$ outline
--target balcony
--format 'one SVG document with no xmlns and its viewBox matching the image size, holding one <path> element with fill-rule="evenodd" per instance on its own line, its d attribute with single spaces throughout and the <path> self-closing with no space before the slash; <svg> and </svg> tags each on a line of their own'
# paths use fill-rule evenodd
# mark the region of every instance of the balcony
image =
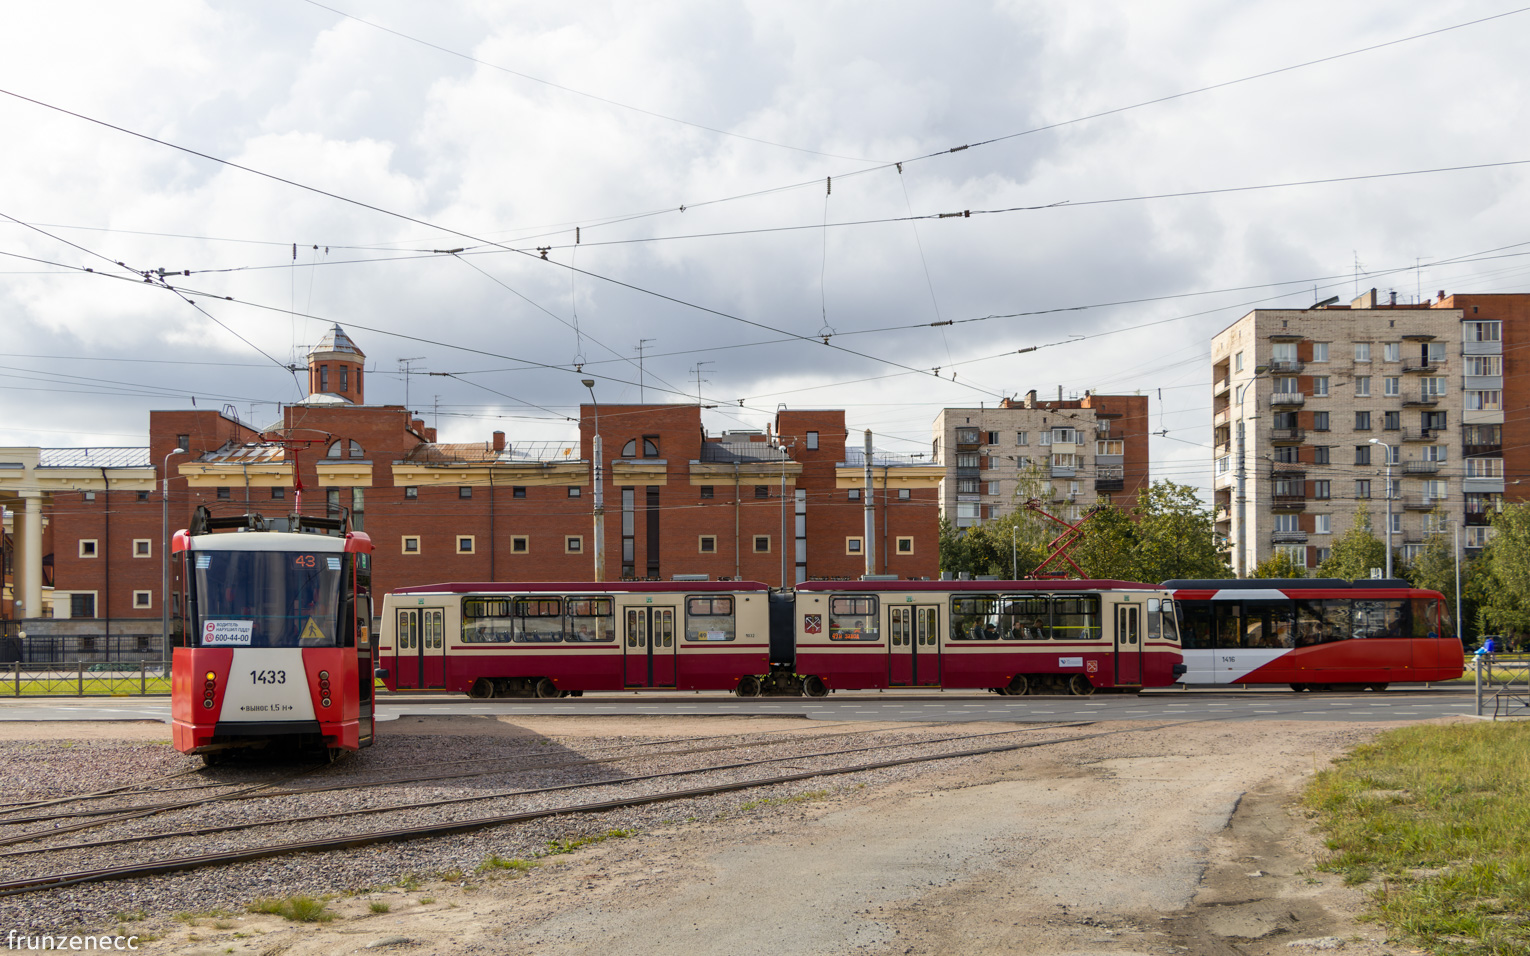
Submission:
<svg viewBox="0 0 1530 956">
<path fill-rule="evenodd" d="M 1293 374 L 1300 373 L 1304 367 L 1304 363 L 1300 361 L 1273 361 L 1269 363 L 1268 371 L 1273 374 Z"/>
<path fill-rule="evenodd" d="M 1405 358 L 1402 363 L 1403 370 L 1406 374 L 1416 372 L 1423 373 L 1433 373 L 1438 371 L 1441 366 L 1441 362 L 1427 360 L 1420 357 Z"/>
<path fill-rule="evenodd" d="M 1271 479 L 1277 481 L 1305 480 L 1306 476 L 1305 466 L 1301 463 L 1291 462 L 1274 462 L 1271 466 Z"/>
<path fill-rule="evenodd" d="M 1432 407 L 1439 403 L 1441 396 L 1433 393 L 1407 393 L 1402 396 L 1402 403 L 1405 407 L 1418 406 L 1427 406 Z"/>
<path fill-rule="evenodd" d="M 1306 496 L 1293 494 L 1275 494 L 1272 500 L 1272 510 L 1281 512 L 1290 511 L 1300 511 L 1305 509 L 1306 503 Z"/>
<path fill-rule="evenodd" d="M 1468 526 L 1487 526 L 1491 524 L 1492 514 L 1496 512 L 1492 509 L 1472 511 L 1469 506 L 1465 516 L 1464 523 Z"/>
<path fill-rule="evenodd" d="M 1304 393 L 1297 392 L 1295 393 L 1272 393 L 1269 398 L 1269 402 L 1271 406 L 1299 406 L 1304 405 L 1305 397 Z"/>
<path fill-rule="evenodd" d="M 1502 457 L 1502 444 L 1494 444 L 1492 445 L 1463 445 L 1463 451 L 1464 457 Z"/>
<path fill-rule="evenodd" d="M 1305 440 L 1305 430 L 1301 428 L 1276 428 L 1271 431 L 1270 441 L 1274 444 L 1299 444 Z"/>
<path fill-rule="evenodd" d="M 1441 463 L 1437 461 L 1419 460 L 1403 461 L 1403 474 L 1412 475 L 1436 474 L 1440 471 Z"/>
<path fill-rule="evenodd" d="M 1055 478 L 1071 478 L 1076 476 L 1076 466 L 1051 464 L 1050 469 L 1050 477 Z"/>
<path fill-rule="evenodd" d="M 1229 391 L 1229 384 L 1228 379 L 1224 378 L 1214 383 L 1213 388 L 1213 396 L 1220 395 Z"/>
<path fill-rule="evenodd" d="M 1431 511 L 1446 499 L 1435 498 L 1419 495 L 1408 495 L 1401 498 L 1402 507 L 1406 510 L 1413 511 Z"/>
<path fill-rule="evenodd" d="M 1304 531 L 1275 531 L 1272 535 L 1272 541 L 1277 544 L 1288 543 L 1305 543 L 1308 539 L 1308 533 Z"/>
<path fill-rule="evenodd" d="M 1231 520 L 1231 513 L 1228 508 L 1222 506 L 1218 506 L 1214 514 L 1214 524 L 1221 524 L 1229 523 Z"/>
<path fill-rule="evenodd" d="M 1440 433 L 1446 430 L 1442 428 L 1402 428 L 1401 433 L 1401 440 L 1405 442 L 1433 442 L 1443 437 Z"/>
<path fill-rule="evenodd" d="M 976 467 L 971 467 L 957 466 L 956 473 L 957 478 L 968 478 L 977 479 L 981 477 L 981 469 Z"/>
</svg>

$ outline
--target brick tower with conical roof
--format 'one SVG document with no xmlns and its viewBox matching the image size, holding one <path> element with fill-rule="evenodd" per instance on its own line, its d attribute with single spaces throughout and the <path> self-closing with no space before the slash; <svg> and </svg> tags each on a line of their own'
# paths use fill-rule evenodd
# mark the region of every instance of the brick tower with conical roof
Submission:
<svg viewBox="0 0 1530 956">
<path fill-rule="evenodd" d="M 337 323 L 325 335 L 308 355 L 309 385 L 310 396 L 325 395 L 333 396 L 358 405 L 364 404 L 363 372 L 365 356 Z"/>
</svg>

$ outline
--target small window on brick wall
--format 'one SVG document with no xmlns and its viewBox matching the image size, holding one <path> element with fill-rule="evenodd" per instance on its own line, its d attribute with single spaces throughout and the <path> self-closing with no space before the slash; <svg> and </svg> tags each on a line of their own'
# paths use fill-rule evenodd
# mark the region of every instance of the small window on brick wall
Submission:
<svg viewBox="0 0 1530 956">
<path fill-rule="evenodd" d="M 582 553 L 583 538 L 579 536 L 567 536 L 565 539 L 565 554 L 578 554 Z"/>
<path fill-rule="evenodd" d="M 914 538 L 910 536 L 906 537 L 898 537 L 896 540 L 896 553 L 903 555 L 909 555 L 914 553 Z"/>
<path fill-rule="evenodd" d="M 512 497 L 514 498 L 523 499 L 527 497 L 527 490 L 526 486 L 512 486 Z"/>
<path fill-rule="evenodd" d="M 701 553 L 716 553 L 716 536 L 700 536 L 698 540 L 698 551 Z"/>
<path fill-rule="evenodd" d="M 757 535 L 753 537 L 753 549 L 755 553 L 768 553 L 771 549 L 771 538 L 767 535 Z"/>
<path fill-rule="evenodd" d="M 80 539 L 78 553 L 79 557 L 84 558 L 95 558 L 98 554 L 98 543 L 96 539 Z"/>
<path fill-rule="evenodd" d="M 529 552 L 529 540 L 527 536 L 513 536 L 511 539 L 511 553 L 522 554 Z"/>
<path fill-rule="evenodd" d="M 770 498 L 770 489 L 768 485 L 756 485 L 754 491 L 755 498 L 760 499 Z"/>
<path fill-rule="evenodd" d="M 420 538 L 417 536 L 403 536 L 401 540 L 401 552 L 407 554 L 419 553 L 421 549 L 420 544 Z"/>
<path fill-rule="evenodd" d="M 457 536 L 457 552 L 460 554 L 472 554 L 475 550 L 475 540 L 474 536 Z"/>
<path fill-rule="evenodd" d="M 473 490 L 471 486 L 459 486 L 459 498 L 466 499 L 471 498 Z"/>
<path fill-rule="evenodd" d="M 418 486 L 404 486 L 404 498 L 407 500 L 414 500 L 418 498 Z"/>
<path fill-rule="evenodd" d="M 135 558 L 152 558 L 152 539 L 133 539 L 133 554 Z"/>
<path fill-rule="evenodd" d="M 133 593 L 133 607 L 136 609 L 147 609 L 152 607 L 152 596 L 153 592 L 148 590 L 135 590 Z"/>
</svg>

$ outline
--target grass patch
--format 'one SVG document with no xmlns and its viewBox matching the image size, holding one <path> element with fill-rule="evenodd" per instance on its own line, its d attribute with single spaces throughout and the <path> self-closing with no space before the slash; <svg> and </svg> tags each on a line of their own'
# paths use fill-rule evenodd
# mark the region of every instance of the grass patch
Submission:
<svg viewBox="0 0 1530 956">
<path fill-rule="evenodd" d="M 547 845 L 547 849 L 539 855 L 548 856 L 572 853 L 581 847 L 600 843 L 610 839 L 623 839 L 635 835 L 635 830 L 614 829 L 591 835 L 551 841 Z"/>
<path fill-rule="evenodd" d="M 526 873 L 540 864 L 533 861 L 520 858 L 506 859 L 494 854 L 477 867 L 480 872 L 486 872 L 502 870 L 510 872 L 518 876 Z"/>
<path fill-rule="evenodd" d="M 375 914 L 383 914 L 387 913 L 391 910 L 391 906 L 388 902 L 377 901 L 369 904 L 370 911 Z"/>
<path fill-rule="evenodd" d="M 777 806 L 819 801 L 828 798 L 833 792 L 826 789 L 807 792 L 801 794 L 785 797 L 769 797 L 750 800 L 740 805 L 739 810 L 747 811 L 762 807 Z"/>
<path fill-rule="evenodd" d="M 1530 952 L 1530 723 L 1401 727 L 1354 751 L 1333 769 L 1320 773 L 1305 794 L 1305 803 L 1316 813 L 1333 854 L 1322 869 L 1342 874 L 1350 884 L 1376 883 L 1370 894 L 1375 917 L 1442 956 L 1505 956 Z"/>
<path fill-rule="evenodd" d="M 328 910 L 326 901 L 303 895 L 298 895 L 281 899 L 260 899 L 248 906 L 249 912 L 271 915 L 277 915 L 289 920 L 299 922 L 327 922 L 335 919 L 336 915 Z"/>
</svg>

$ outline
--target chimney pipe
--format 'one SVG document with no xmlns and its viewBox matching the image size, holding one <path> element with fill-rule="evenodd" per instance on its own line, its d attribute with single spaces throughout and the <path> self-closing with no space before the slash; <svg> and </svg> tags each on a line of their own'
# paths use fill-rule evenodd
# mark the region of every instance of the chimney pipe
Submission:
<svg viewBox="0 0 1530 956">
<path fill-rule="evenodd" d="M 505 433 L 502 431 L 494 431 L 493 438 L 492 447 L 495 452 L 502 452 L 505 447 Z"/>
<path fill-rule="evenodd" d="M 1392 306 L 1396 306 L 1397 297 L 1397 293 L 1394 289 L 1390 293 L 1390 303 Z"/>
</svg>

